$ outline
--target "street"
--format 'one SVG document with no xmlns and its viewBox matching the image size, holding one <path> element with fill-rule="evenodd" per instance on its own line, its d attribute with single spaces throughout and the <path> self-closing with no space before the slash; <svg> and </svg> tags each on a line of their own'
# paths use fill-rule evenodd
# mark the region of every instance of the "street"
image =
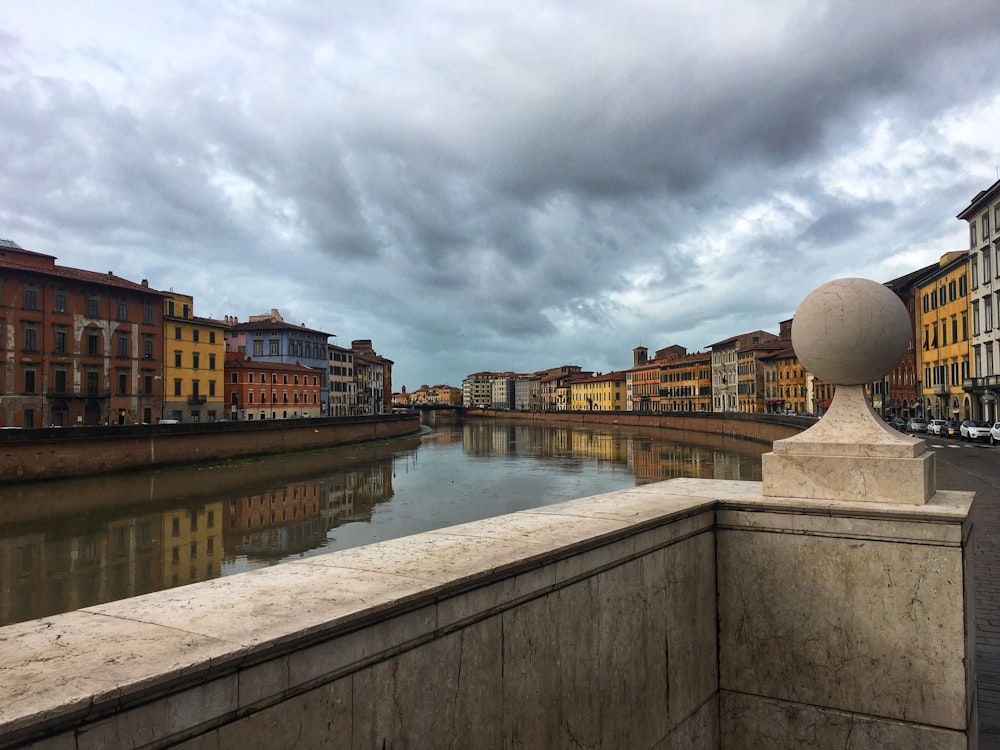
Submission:
<svg viewBox="0 0 1000 750">
<path fill-rule="evenodd" d="M 969 490 L 977 492 L 973 510 L 975 554 L 974 569 L 976 637 L 976 663 L 979 721 L 980 728 L 979 747 L 985 750 L 1000 750 L 1000 448 L 980 443 L 969 443 L 926 435 L 927 447 L 936 454 L 937 489 L 954 490 Z"/>
</svg>

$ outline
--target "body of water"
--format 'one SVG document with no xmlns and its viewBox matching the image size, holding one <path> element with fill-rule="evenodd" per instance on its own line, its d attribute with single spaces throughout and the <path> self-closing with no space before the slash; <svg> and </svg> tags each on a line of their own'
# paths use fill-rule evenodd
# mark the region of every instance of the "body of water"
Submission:
<svg viewBox="0 0 1000 750">
<path fill-rule="evenodd" d="M 680 443 L 671 432 L 625 428 L 559 427 L 544 424 L 489 421 L 455 425 L 395 443 L 163 471 L 122 474 L 0 487 L 0 626 L 313 555 L 675 477 L 759 480 L 763 445 L 717 436 L 689 435 Z"/>
</svg>

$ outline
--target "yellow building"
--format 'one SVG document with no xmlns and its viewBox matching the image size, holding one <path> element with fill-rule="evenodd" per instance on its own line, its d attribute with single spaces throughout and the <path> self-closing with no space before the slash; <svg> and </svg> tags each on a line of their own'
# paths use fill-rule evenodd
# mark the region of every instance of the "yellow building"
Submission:
<svg viewBox="0 0 1000 750">
<path fill-rule="evenodd" d="M 626 377 L 624 371 L 616 371 L 600 375 L 571 380 L 569 384 L 570 398 L 570 408 L 575 411 L 583 410 L 604 411 L 626 410 Z"/>
<path fill-rule="evenodd" d="M 192 296 L 169 292 L 164 302 L 164 377 L 162 418 L 186 422 L 215 421 L 224 417 L 223 381 L 225 366 L 225 324 L 221 321 L 195 317 Z"/>
<path fill-rule="evenodd" d="M 963 419 L 972 418 L 972 406 L 970 396 L 963 391 L 963 380 L 970 377 L 971 332 L 969 327 L 968 266 L 968 254 L 962 250 L 943 255 L 937 268 L 917 282 L 916 294 L 918 302 L 915 325 L 917 337 L 917 372 L 922 373 L 921 398 L 924 418 Z"/>
<path fill-rule="evenodd" d="M 708 411 L 711 407 L 711 355 L 708 351 L 678 356 L 664 360 L 661 366 L 659 394 L 661 411 Z"/>
</svg>

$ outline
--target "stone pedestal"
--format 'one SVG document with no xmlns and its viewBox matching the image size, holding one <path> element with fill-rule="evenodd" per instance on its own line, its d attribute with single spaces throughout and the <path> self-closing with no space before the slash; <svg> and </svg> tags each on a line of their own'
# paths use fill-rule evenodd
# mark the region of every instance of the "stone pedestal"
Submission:
<svg viewBox="0 0 1000 750">
<path fill-rule="evenodd" d="M 830 411 L 814 426 L 801 434 L 774 442 L 773 451 L 762 457 L 763 491 L 766 496 L 912 504 L 924 504 L 933 496 L 935 488 L 934 455 L 925 451 L 925 441 L 893 431 L 874 413 L 861 386 L 838 386 Z"/>
</svg>

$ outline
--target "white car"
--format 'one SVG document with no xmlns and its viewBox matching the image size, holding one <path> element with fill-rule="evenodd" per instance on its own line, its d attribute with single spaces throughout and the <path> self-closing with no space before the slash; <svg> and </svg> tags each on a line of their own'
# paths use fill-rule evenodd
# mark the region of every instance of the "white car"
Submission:
<svg viewBox="0 0 1000 750">
<path fill-rule="evenodd" d="M 907 424 L 907 430 L 911 432 L 928 432 L 928 425 L 926 421 L 920 418 L 911 418 Z"/>
<path fill-rule="evenodd" d="M 946 424 L 946 420 L 940 419 L 933 419 L 928 422 L 926 433 L 939 436 L 943 435 Z"/>
<path fill-rule="evenodd" d="M 980 440 L 984 441 L 990 438 L 992 425 L 988 422 L 969 420 L 964 420 L 960 427 L 960 440 Z"/>
<path fill-rule="evenodd" d="M 1000 422 L 998 422 L 993 424 L 990 430 L 990 434 L 989 441 L 991 445 L 996 445 L 1000 440 Z"/>
</svg>

